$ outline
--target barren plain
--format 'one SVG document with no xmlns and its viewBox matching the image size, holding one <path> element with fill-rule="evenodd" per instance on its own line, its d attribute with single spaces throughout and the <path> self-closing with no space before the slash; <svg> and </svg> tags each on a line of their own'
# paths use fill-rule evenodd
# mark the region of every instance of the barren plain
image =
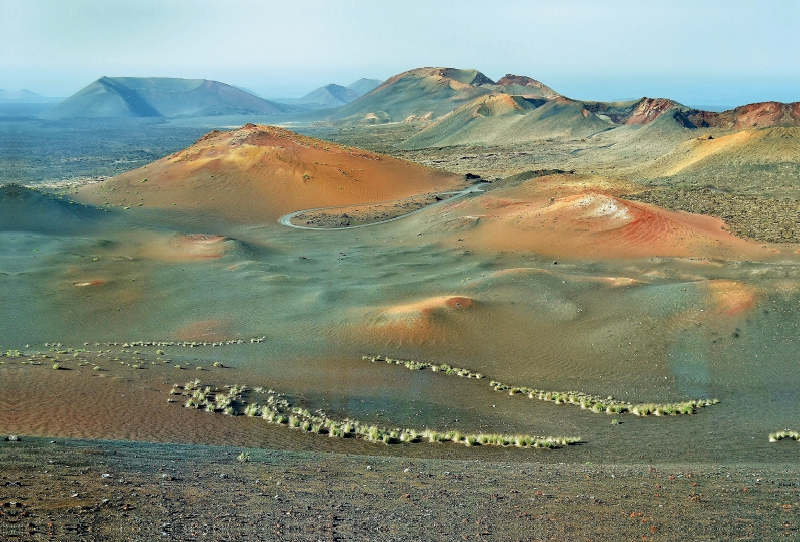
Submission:
<svg viewBox="0 0 800 542">
<path fill-rule="evenodd" d="M 797 443 L 787 430 L 798 430 L 800 259 L 798 242 L 795 126 L 678 128 L 659 117 L 644 124 L 502 145 L 453 145 L 411 149 L 405 142 L 443 126 L 433 118 L 360 125 L 322 121 L 279 128 L 228 118 L 170 122 L 141 129 L 162 135 L 151 159 L 121 173 L 111 151 L 97 160 L 96 183 L 89 166 L 54 179 L 52 165 L 21 166 L 25 151 L 4 156 L 5 183 L 0 189 L 0 401 L 1 501 L 0 532 L 10 539 L 285 539 L 289 540 L 526 539 L 759 539 L 793 535 L 797 528 Z M 52 125 L 41 158 L 66 154 L 92 165 L 90 140 L 68 141 Z M 5 130 L 27 133 L 20 139 L 35 148 L 35 121 L 17 121 Z"/>
</svg>

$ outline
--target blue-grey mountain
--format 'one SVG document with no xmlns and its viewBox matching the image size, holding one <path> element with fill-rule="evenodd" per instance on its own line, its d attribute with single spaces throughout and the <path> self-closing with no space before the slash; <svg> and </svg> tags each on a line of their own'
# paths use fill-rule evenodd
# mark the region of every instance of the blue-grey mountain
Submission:
<svg viewBox="0 0 800 542">
<path fill-rule="evenodd" d="M 96 81 L 42 114 L 44 119 L 89 118 L 103 118 L 108 119 L 154 117 L 194 117 L 247 114 L 282 114 L 290 110 L 288 106 L 271 102 L 224 83 L 200 79 L 116 77 L 102 77 Z"/>
</svg>

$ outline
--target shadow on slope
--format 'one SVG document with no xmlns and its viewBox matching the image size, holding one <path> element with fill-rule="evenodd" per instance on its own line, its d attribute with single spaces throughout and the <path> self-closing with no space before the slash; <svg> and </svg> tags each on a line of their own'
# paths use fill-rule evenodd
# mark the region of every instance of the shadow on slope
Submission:
<svg viewBox="0 0 800 542">
<path fill-rule="evenodd" d="M 42 191 L 28 188 L 15 184 L 0 186 L 0 231 L 25 231 L 43 234 L 63 234 L 72 235 L 97 228 L 101 221 L 108 220 L 109 216 L 104 210 Z"/>
</svg>

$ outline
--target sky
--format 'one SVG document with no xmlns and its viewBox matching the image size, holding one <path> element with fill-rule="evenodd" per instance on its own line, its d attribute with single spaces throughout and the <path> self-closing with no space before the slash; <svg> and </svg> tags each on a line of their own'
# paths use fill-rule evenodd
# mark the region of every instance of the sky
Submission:
<svg viewBox="0 0 800 542">
<path fill-rule="evenodd" d="M 769 100 L 800 102 L 800 2 L 793 0 L 601 0 L 506 0 L 496 3 L 487 1 L 417 0 L 388 1 L 372 0 L 138 0 L 129 2 L 102 0 L 0 0 L 0 88 L 13 91 L 23 88 L 48 96 L 69 96 L 102 76 L 154 76 L 211 79 L 244 87 L 266 97 L 298 97 L 329 82 L 347 85 L 362 77 L 382 79 L 413 68 L 431 66 L 477 69 L 495 80 L 508 73 L 531 76 L 569 97 L 586 100 L 623 100 L 643 97 L 669 97 L 687 105 L 730 106 Z"/>
</svg>

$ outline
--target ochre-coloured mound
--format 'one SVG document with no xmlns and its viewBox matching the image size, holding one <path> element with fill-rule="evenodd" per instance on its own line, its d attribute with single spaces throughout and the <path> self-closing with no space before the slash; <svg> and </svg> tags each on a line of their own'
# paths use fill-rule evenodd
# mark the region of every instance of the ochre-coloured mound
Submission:
<svg viewBox="0 0 800 542">
<path fill-rule="evenodd" d="M 669 211 L 655 206 L 620 199 L 608 180 L 600 180 L 595 191 L 591 179 L 580 180 L 580 176 L 556 176 L 529 180 L 515 187 L 494 190 L 467 202 L 457 203 L 449 207 L 449 213 L 430 228 L 446 235 L 450 242 L 463 249 L 478 252 L 526 250 L 554 256 L 596 258 L 691 257 L 708 257 L 724 259 L 746 259 L 756 256 L 767 257 L 767 250 L 732 235 L 724 229 L 724 222 L 714 217 Z"/>
<path fill-rule="evenodd" d="M 703 294 L 699 299 L 700 304 L 678 313 L 665 322 L 665 326 L 675 329 L 684 329 L 688 326 L 696 326 L 704 328 L 704 333 L 713 335 L 721 332 L 730 333 L 731 321 L 749 319 L 751 312 L 755 307 L 761 293 L 758 288 L 742 282 L 725 279 L 704 280 L 700 279 L 698 283 Z"/>
<path fill-rule="evenodd" d="M 280 128 L 248 124 L 240 129 L 223 133 L 213 131 L 188 148 L 146 166 L 100 183 L 85 187 L 79 193 L 80 198 L 95 202 L 147 208 L 163 208 L 200 211 L 238 222 L 253 223 L 273 221 L 289 212 L 302 209 L 383 201 L 405 198 L 413 195 L 456 188 L 463 184 L 463 178 L 386 156 L 310 138 Z"/>
<path fill-rule="evenodd" d="M 732 148 L 743 145 L 755 134 L 751 131 L 742 131 L 714 139 L 692 139 L 670 155 L 661 160 L 668 167 L 660 174 L 668 176 L 676 174 L 681 171 L 689 168 L 710 157 L 727 151 Z"/>
<path fill-rule="evenodd" d="M 800 127 L 775 127 L 758 130 L 744 130 L 715 138 L 703 137 L 687 141 L 679 146 L 672 152 L 660 158 L 645 171 L 651 176 L 669 176 L 687 172 L 712 171 L 739 165 L 759 165 L 763 166 L 797 162 L 800 157 Z"/>
<path fill-rule="evenodd" d="M 437 296 L 406 304 L 380 308 L 367 314 L 366 335 L 372 339 L 377 339 L 381 342 L 398 345 L 407 344 L 419 345 L 440 342 L 449 336 L 448 330 L 452 330 L 453 322 L 449 321 L 453 314 L 460 311 L 467 311 L 474 308 L 475 302 L 471 298 L 460 296 Z"/>
<path fill-rule="evenodd" d="M 182 341 L 220 341 L 227 340 L 234 338 L 232 333 L 228 329 L 229 322 L 217 320 L 203 320 L 181 327 L 173 332 L 173 336 Z"/>
<path fill-rule="evenodd" d="M 167 238 L 157 237 L 152 241 L 143 245 L 141 255 L 150 259 L 162 261 L 187 261 L 210 260 L 222 258 L 233 246 L 234 242 L 224 237 L 213 235 L 189 234 L 191 235 L 177 235 Z"/>
<path fill-rule="evenodd" d="M 582 276 L 571 273 L 569 275 L 570 280 L 575 281 L 579 280 L 584 282 L 597 283 L 612 288 L 629 287 L 642 284 L 641 281 L 628 277 L 604 277 Z M 522 277 L 540 275 L 556 276 L 560 277 L 563 276 L 554 272 L 538 268 L 508 268 L 490 274 L 489 277 L 512 277 L 517 276 Z"/>
<path fill-rule="evenodd" d="M 751 286 L 737 281 L 729 280 L 720 279 L 708 281 L 705 285 L 712 305 L 712 316 L 716 317 L 721 316 L 725 316 L 732 317 L 744 314 L 751 310 L 755 305 L 757 300 L 757 290 Z"/>
</svg>

